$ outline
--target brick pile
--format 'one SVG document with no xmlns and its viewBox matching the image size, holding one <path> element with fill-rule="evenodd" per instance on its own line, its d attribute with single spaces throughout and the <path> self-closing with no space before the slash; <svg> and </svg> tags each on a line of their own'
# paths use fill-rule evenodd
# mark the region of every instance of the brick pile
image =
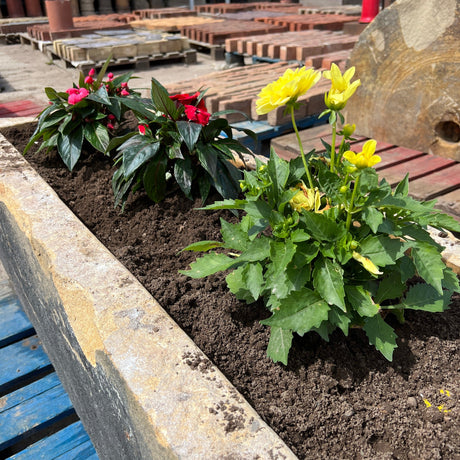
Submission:
<svg viewBox="0 0 460 460">
<path fill-rule="evenodd" d="M 192 40 L 213 45 L 217 45 L 224 44 L 226 39 L 245 36 L 258 35 L 283 32 L 287 31 L 287 27 L 247 21 L 238 21 L 226 20 L 224 21 L 192 26 L 184 26 L 180 28 L 180 33 Z"/>
<path fill-rule="evenodd" d="M 39 17 L 35 18 L 24 18 L 4 19 L 0 19 L 0 35 L 6 35 L 24 33 L 27 31 L 27 27 L 34 25 L 42 24 L 46 24 L 48 21 L 46 17 Z"/>
<path fill-rule="evenodd" d="M 295 60 L 303 62 L 307 60 L 316 57 L 313 61 L 308 61 L 307 65 L 318 67 L 330 67 L 330 64 L 322 65 L 322 57 L 331 58 L 330 53 L 340 53 L 336 56 L 346 60 L 358 37 L 337 32 L 314 30 L 299 32 L 289 32 L 259 36 L 242 37 L 225 40 L 225 50 L 230 53 L 235 52 L 263 58 L 286 60 Z"/>
<path fill-rule="evenodd" d="M 338 31 L 343 29 L 344 24 L 357 21 L 359 17 L 341 15 L 325 14 L 311 14 L 309 15 L 293 15 L 273 17 L 259 18 L 255 19 L 255 21 L 280 26 L 285 26 L 290 31 L 299 31 L 313 29 L 333 30 Z"/>
<path fill-rule="evenodd" d="M 215 18 L 193 16 L 191 17 L 184 17 L 172 18 L 174 17 L 159 19 L 143 19 L 130 22 L 130 26 L 134 29 L 142 29 L 154 31 L 177 32 L 183 27 L 188 26 L 197 26 L 203 24 L 222 22 L 224 20 Z"/>
<path fill-rule="evenodd" d="M 335 6 L 319 7 L 315 8 L 307 7 L 303 7 L 299 8 L 299 14 L 315 14 L 319 13 L 324 14 L 341 14 L 355 16 L 361 16 L 362 5 L 337 5 Z"/>
<path fill-rule="evenodd" d="M 242 3 L 234 3 L 230 4 L 224 3 L 214 3 L 216 4 L 195 5 L 195 11 L 200 14 L 222 14 L 239 12 L 244 11 L 249 11 L 254 9 L 254 4 Z"/>
<path fill-rule="evenodd" d="M 257 115 L 255 103 L 258 95 L 263 87 L 279 78 L 288 68 L 295 69 L 299 65 L 282 62 L 272 64 L 258 64 L 234 68 L 214 73 L 195 79 L 166 86 L 170 94 L 194 92 L 201 88 L 208 89 L 205 98 L 208 111 L 213 112 L 228 110 L 238 110 L 249 115 L 256 121 L 265 121 L 271 126 L 277 126 L 290 122 L 290 116 L 283 116 L 284 106 L 265 115 Z M 330 86 L 330 82 L 323 79 L 298 100 L 303 103 L 296 114 L 299 118 L 303 118 L 318 114 L 324 110 L 324 93 Z M 230 114 L 225 116 L 231 123 L 246 121 L 245 117 L 239 114 Z"/>
<path fill-rule="evenodd" d="M 138 19 L 157 19 L 175 17 L 180 17 L 197 16 L 197 12 L 187 9 L 178 7 L 176 8 L 160 8 L 150 9 L 134 10 L 133 13 Z"/>
</svg>

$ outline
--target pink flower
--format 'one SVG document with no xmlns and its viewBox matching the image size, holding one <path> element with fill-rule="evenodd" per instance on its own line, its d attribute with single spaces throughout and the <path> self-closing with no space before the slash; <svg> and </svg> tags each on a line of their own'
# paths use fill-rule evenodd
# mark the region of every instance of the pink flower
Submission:
<svg viewBox="0 0 460 460">
<path fill-rule="evenodd" d="M 122 82 L 121 85 L 122 88 L 128 88 L 128 83 L 126 82 Z"/>
<path fill-rule="evenodd" d="M 108 81 L 112 81 L 114 77 L 113 72 L 112 74 L 111 72 L 107 74 Z"/>
<path fill-rule="evenodd" d="M 184 105 L 185 109 L 185 114 L 189 121 L 196 122 L 204 126 L 208 124 L 211 114 L 204 110 L 202 110 L 192 105 Z"/>
<path fill-rule="evenodd" d="M 85 88 L 70 88 L 66 91 L 69 95 L 68 100 L 69 105 L 74 105 L 78 103 L 83 99 L 89 95 L 89 91 Z"/>
<path fill-rule="evenodd" d="M 84 81 L 85 84 L 87 84 L 91 85 L 94 81 L 92 77 L 91 76 L 87 76 Z"/>
<path fill-rule="evenodd" d="M 108 114 L 108 119 L 111 120 L 115 120 L 116 117 L 112 114 Z"/>
<path fill-rule="evenodd" d="M 139 132 L 141 135 L 145 135 L 146 130 L 147 126 L 148 125 L 139 125 L 138 128 Z"/>
<path fill-rule="evenodd" d="M 89 76 L 92 77 L 95 75 L 95 69 L 93 68 L 92 67 L 88 73 Z"/>
<path fill-rule="evenodd" d="M 120 96 L 128 96 L 130 94 L 129 91 L 128 91 L 124 89 L 123 89 L 120 94 L 122 95 Z"/>
<path fill-rule="evenodd" d="M 107 123 L 107 128 L 112 130 L 114 129 L 114 125 L 111 123 Z"/>
</svg>

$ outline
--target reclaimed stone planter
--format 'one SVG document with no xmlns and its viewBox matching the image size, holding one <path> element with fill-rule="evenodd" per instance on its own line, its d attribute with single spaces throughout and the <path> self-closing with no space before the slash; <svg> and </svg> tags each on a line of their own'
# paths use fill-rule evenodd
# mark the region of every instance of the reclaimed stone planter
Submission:
<svg viewBox="0 0 460 460">
<path fill-rule="evenodd" d="M 220 372 L 173 321 L 156 301 L 84 226 L 59 199 L 55 193 L 28 164 L 14 147 L 0 134 L 0 258 L 13 282 L 20 298 L 97 450 L 101 459 L 251 459 L 293 459 L 297 458 Z"/>
</svg>

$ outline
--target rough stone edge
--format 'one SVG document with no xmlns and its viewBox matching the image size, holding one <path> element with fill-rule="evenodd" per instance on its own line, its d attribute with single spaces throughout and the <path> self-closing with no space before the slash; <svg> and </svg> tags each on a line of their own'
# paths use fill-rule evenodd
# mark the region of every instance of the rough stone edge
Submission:
<svg viewBox="0 0 460 460">
<path fill-rule="evenodd" d="M 0 134 L 0 257 L 33 323 L 101 458 L 114 459 L 175 458 L 191 460 L 204 458 L 249 459 L 293 459 L 297 458 L 228 381 L 140 284 L 83 225 L 6 139 Z"/>
</svg>

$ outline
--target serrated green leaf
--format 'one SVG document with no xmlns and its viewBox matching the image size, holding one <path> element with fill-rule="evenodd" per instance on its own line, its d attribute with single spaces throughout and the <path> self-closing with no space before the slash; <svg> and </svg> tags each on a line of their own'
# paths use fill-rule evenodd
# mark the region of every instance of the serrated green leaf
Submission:
<svg viewBox="0 0 460 460">
<path fill-rule="evenodd" d="M 264 286 L 263 268 L 259 262 L 254 264 L 247 264 L 245 267 L 244 276 L 247 288 L 251 293 L 254 299 L 257 300 L 263 290 Z"/>
<path fill-rule="evenodd" d="M 238 299 L 246 301 L 248 303 L 254 303 L 259 297 L 264 285 L 264 281 L 262 271 L 262 265 L 258 264 L 245 264 L 232 271 L 226 278 L 227 285 L 229 289 Z"/>
<path fill-rule="evenodd" d="M 377 233 L 378 229 L 378 227 L 382 224 L 383 220 L 383 214 L 376 209 L 372 207 L 367 207 L 363 210 L 362 215 L 362 217 L 365 223 L 370 227 L 373 232 L 373 233 Z"/>
<path fill-rule="evenodd" d="M 365 319 L 365 323 L 363 328 L 368 337 L 370 344 L 374 345 L 377 350 L 381 352 L 386 359 L 391 362 L 393 357 L 393 352 L 396 347 L 397 349 L 396 336 L 392 327 L 385 322 L 380 315 L 376 315 Z"/>
<path fill-rule="evenodd" d="M 404 243 L 397 239 L 390 238 L 383 235 L 370 235 L 362 241 L 359 244 L 361 254 L 371 259 L 372 262 L 377 265 L 382 267 L 387 265 L 391 265 L 395 264 L 396 260 L 403 256 L 406 246 Z"/>
<path fill-rule="evenodd" d="M 337 223 L 322 214 L 311 212 L 304 212 L 301 216 L 309 233 L 317 239 L 327 241 L 336 241 L 341 239 L 345 235 L 346 231 L 345 226 L 341 223 Z"/>
<path fill-rule="evenodd" d="M 344 311 L 346 311 L 344 286 L 343 279 L 343 269 L 336 263 L 324 257 L 321 257 L 315 261 L 313 272 L 313 284 L 316 290 L 321 296 L 325 300 L 331 305 L 336 305 Z"/>
<path fill-rule="evenodd" d="M 445 266 L 444 272 L 444 276 L 443 281 L 442 283 L 444 288 L 453 293 L 454 292 L 460 292 L 460 287 L 459 280 L 455 273 L 449 268 Z"/>
<path fill-rule="evenodd" d="M 374 303 L 372 299 L 370 294 L 361 286 L 346 285 L 345 288 L 347 299 L 350 304 L 355 311 L 362 317 L 371 317 L 376 315 L 379 310 L 379 306 Z"/>
<path fill-rule="evenodd" d="M 348 336 L 349 326 L 351 320 L 347 314 L 335 306 L 332 306 L 329 312 L 329 322 L 335 326 L 339 327 L 341 329 L 345 336 Z"/>
<path fill-rule="evenodd" d="M 361 171 L 358 186 L 358 190 L 361 195 L 365 195 L 371 191 L 377 188 L 378 184 L 378 176 L 376 171 L 372 168 L 366 168 Z"/>
<path fill-rule="evenodd" d="M 192 278 L 200 278 L 208 276 L 213 274 L 217 272 L 226 270 L 232 266 L 236 261 L 224 254 L 218 253 L 214 253 L 207 254 L 202 257 L 198 259 L 190 265 L 190 270 L 180 270 L 179 272 Z"/>
<path fill-rule="evenodd" d="M 409 173 L 407 173 L 404 178 L 404 179 L 400 181 L 395 190 L 394 193 L 395 196 L 400 196 L 405 197 L 408 195 L 409 191 Z"/>
<path fill-rule="evenodd" d="M 243 208 L 249 215 L 255 219 L 264 219 L 268 221 L 270 219 L 272 210 L 271 206 L 264 201 L 258 200 L 256 201 L 252 201 L 246 202 Z"/>
<path fill-rule="evenodd" d="M 416 284 L 410 288 L 402 302 L 393 308 L 401 308 L 401 307 L 414 310 L 419 310 L 433 312 L 441 312 L 448 308 L 451 295 L 449 291 L 445 291 L 441 295 L 432 285 L 422 284 Z"/>
<path fill-rule="evenodd" d="M 220 219 L 221 227 L 221 232 L 223 239 L 225 243 L 225 247 L 236 250 L 244 252 L 248 247 L 250 242 L 247 233 L 241 227 L 240 223 L 234 224 L 229 223 L 222 218 Z"/>
<path fill-rule="evenodd" d="M 176 125 L 181 136 L 191 153 L 192 152 L 198 139 L 202 129 L 202 125 L 196 123 L 185 121 L 177 121 Z"/>
<path fill-rule="evenodd" d="M 290 240 L 286 240 L 282 242 L 271 241 L 270 250 L 270 256 L 273 265 L 273 269 L 275 272 L 284 271 L 289 263 L 290 263 L 296 251 L 296 245 Z"/>
<path fill-rule="evenodd" d="M 240 255 L 239 260 L 249 262 L 262 261 L 266 259 L 270 256 L 270 245 L 271 239 L 263 235 L 259 238 L 253 240 L 246 250 Z"/>
<path fill-rule="evenodd" d="M 277 327 L 270 327 L 270 338 L 269 343 L 267 349 L 267 354 L 275 363 L 280 362 L 287 366 L 288 359 L 288 355 L 292 344 L 292 340 L 293 336 L 292 331 L 285 329 Z"/>
<path fill-rule="evenodd" d="M 404 283 L 415 275 L 416 271 L 415 270 L 415 266 L 411 258 L 405 255 L 397 261 L 398 273 L 399 273 L 401 278 L 401 282 Z"/>
<path fill-rule="evenodd" d="M 427 283 L 431 285 L 442 295 L 443 290 L 442 286 L 443 272 L 446 264 L 443 262 L 440 254 L 436 248 L 426 243 L 418 243 L 417 246 L 412 249 L 412 256 L 417 272 Z"/>
<path fill-rule="evenodd" d="M 181 251 L 205 252 L 211 249 L 213 249 L 219 247 L 223 247 L 223 243 L 221 242 L 209 240 L 204 240 L 202 241 L 196 242 L 189 245 L 182 249 Z"/>
<path fill-rule="evenodd" d="M 285 186 L 289 175 L 289 163 L 281 158 L 273 152 L 267 164 L 267 170 L 270 178 L 273 184 L 273 188 L 277 197 L 285 190 Z"/>
<path fill-rule="evenodd" d="M 319 328 L 323 320 L 327 320 L 330 307 L 319 295 L 309 289 L 305 288 L 299 291 L 294 291 L 286 298 L 281 300 L 279 310 L 276 310 L 271 317 L 265 320 L 261 321 L 262 324 L 294 331 L 301 335 L 305 334 L 312 328 Z"/>
<path fill-rule="evenodd" d="M 381 304 L 384 300 L 397 299 L 402 295 L 404 291 L 406 286 L 401 280 L 401 275 L 399 271 L 394 271 L 380 281 L 375 300 L 377 303 Z"/>
</svg>

